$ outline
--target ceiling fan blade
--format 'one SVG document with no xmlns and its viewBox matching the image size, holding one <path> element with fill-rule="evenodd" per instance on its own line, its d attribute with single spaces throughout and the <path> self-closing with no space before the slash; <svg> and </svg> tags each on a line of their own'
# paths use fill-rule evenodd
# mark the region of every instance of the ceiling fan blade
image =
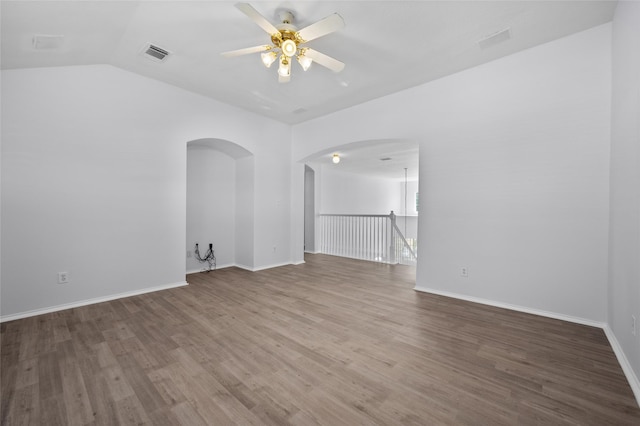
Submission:
<svg viewBox="0 0 640 426">
<path fill-rule="evenodd" d="M 327 17 L 298 31 L 299 37 L 306 42 L 310 41 L 345 27 L 345 23 L 342 17 L 339 14 L 335 13 Z"/>
<path fill-rule="evenodd" d="M 272 48 L 268 45 L 260 45 L 262 46 L 257 46 L 240 49 L 221 53 L 222 56 L 227 57 L 234 57 L 254 53 L 266 51 Z"/>
<path fill-rule="evenodd" d="M 248 3 L 238 3 L 234 6 L 245 14 L 270 35 L 277 34 L 279 33 L 279 30 L 272 24 L 262 15 Z"/>
<path fill-rule="evenodd" d="M 343 70 L 346 64 L 315 50 L 308 47 L 304 52 L 304 56 L 305 56 L 311 59 L 315 62 L 335 72 L 339 72 Z"/>
</svg>

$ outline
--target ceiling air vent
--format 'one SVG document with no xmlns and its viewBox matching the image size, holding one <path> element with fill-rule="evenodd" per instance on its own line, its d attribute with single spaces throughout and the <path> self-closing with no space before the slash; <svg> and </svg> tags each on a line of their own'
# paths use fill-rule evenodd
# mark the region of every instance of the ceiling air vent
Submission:
<svg viewBox="0 0 640 426">
<path fill-rule="evenodd" d="M 164 49 L 159 47 L 152 44 L 148 44 L 145 48 L 143 52 L 144 56 L 149 59 L 158 62 L 163 62 L 170 54 L 170 52 Z"/>
<path fill-rule="evenodd" d="M 49 35 L 37 34 L 33 36 L 32 43 L 34 49 L 39 50 L 52 50 L 57 49 L 61 47 L 64 40 L 64 35 Z"/>
<path fill-rule="evenodd" d="M 510 39 L 511 38 L 510 27 L 505 29 L 501 30 L 489 35 L 478 41 L 479 46 L 483 49 L 487 49 L 488 48 L 496 45 Z"/>
</svg>

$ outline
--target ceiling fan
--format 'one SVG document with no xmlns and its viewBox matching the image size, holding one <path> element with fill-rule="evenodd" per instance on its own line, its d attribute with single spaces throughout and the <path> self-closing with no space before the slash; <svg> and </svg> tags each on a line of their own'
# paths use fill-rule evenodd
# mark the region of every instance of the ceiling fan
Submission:
<svg viewBox="0 0 640 426">
<path fill-rule="evenodd" d="M 285 83 L 290 81 L 291 73 L 291 63 L 294 56 L 305 72 L 315 62 L 335 72 L 341 72 L 345 64 L 333 58 L 306 46 L 305 43 L 343 28 L 345 24 L 343 19 L 339 14 L 335 13 L 317 22 L 299 30 L 292 24 L 294 15 L 290 12 L 280 13 L 282 23 L 277 26 L 272 25 L 269 21 L 248 3 L 238 3 L 234 6 L 245 14 L 270 35 L 272 44 L 262 45 L 220 53 L 226 57 L 233 57 L 248 54 L 262 52 L 261 57 L 263 64 L 269 68 L 277 59 L 279 63 L 278 72 L 279 82 Z"/>
</svg>

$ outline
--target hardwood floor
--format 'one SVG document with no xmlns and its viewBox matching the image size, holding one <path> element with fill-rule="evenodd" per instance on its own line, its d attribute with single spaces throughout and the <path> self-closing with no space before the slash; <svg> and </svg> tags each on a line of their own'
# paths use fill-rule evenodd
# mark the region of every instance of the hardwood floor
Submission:
<svg viewBox="0 0 640 426">
<path fill-rule="evenodd" d="M 414 270 L 410 267 L 384 265 L 321 255 L 308 255 L 304 265 L 283 267 L 254 273 L 232 268 L 188 276 L 189 286 L 3 323 L 1 327 L 2 424 L 83 425 L 143 424 L 162 425 L 288 425 L 370 425 L 381 424 L 458 425 L 545 424 L 640 425 L 640 411 L 603 330 L 413 291 Z"/>
</svg>

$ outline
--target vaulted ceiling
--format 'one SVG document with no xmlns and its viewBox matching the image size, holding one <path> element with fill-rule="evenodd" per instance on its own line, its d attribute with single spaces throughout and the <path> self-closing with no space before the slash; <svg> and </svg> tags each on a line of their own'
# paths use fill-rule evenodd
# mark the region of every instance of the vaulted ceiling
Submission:
<svg viewBox="0 0 640 426">
<path fill-rule="evenodd" d="M 269 43 L 268 35 L 228 1 L 1 1 L 1 63 L 3 69 L 98 64 L 110 64 L 287 123 L 294 124 L 442 77 L 545 42 L 610 21 L 616 2 L 606 1 L 304 1 L 295 2 L 251 1 L 256 10 L 276 25 L 281 11 L 292 11 L 296 27 L 302 28 L 337 11 L 345 20 L 345 28 L 310 42 L 310 46 L 345 63 L 347 67 L 337 74 L 315 63 L 307 73 L 293 63 L 291 82 L 279 84 L 275 67 L 268 69 L 262 65 L 258 54 L 229 58 L 221 57 L 220 52 Z M 149 42 L 172 53 L 163 63 L 150 60 L 142 52 Z M 54 47 L 35 48 L 33 41 L 36 35 L 54 36 Z M 498 33 L 508 36 L 492 39 L 487 37 Z"/>
</svg>

